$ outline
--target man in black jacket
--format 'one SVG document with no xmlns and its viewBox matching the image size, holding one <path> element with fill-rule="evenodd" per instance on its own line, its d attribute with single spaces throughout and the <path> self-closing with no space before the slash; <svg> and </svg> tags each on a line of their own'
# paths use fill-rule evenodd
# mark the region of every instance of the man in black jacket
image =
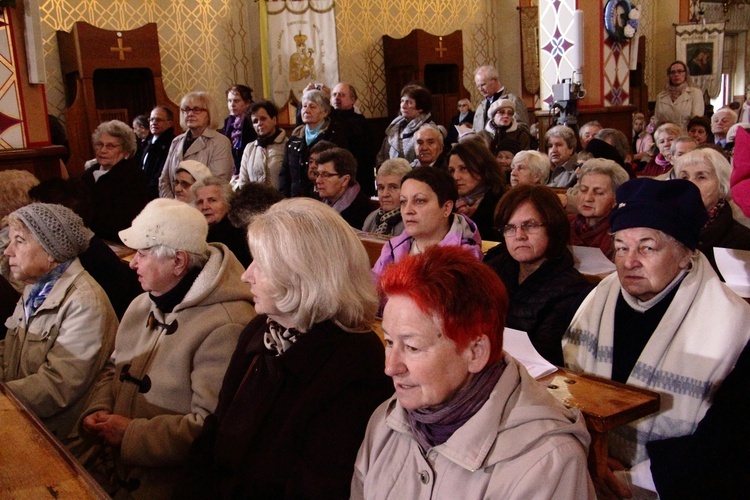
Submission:
<svg viewBox="0 0 750 500">
<path fill-rule="evenodd" d="M 171 110 L 165 106 L 158 105 L 151 110 L 149 121 L 149 127 L 150 133 L 146 140 L 146 144 L 141 161 L 141 166 L 147 178 L 149 198 L 154 199 L 159 197 L 158 190 L 158 182 L 172 141 L 175 137 L 173 126 L 173 114 Z"/>
</svg>

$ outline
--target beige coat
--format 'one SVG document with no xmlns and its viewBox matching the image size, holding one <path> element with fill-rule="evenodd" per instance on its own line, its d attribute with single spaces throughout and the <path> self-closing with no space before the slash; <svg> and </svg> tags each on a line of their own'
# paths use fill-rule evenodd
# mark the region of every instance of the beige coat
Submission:
<svg viewBox="0 0 750 500">
<path fill-rule="evenodd" d="M 283 129 L 280 134 L 275 138 L 273 142 L 264 148 L 259 145 L 257 140 L 247 145 L 243 153 L 240 165 L 238 189 L 250 182 L 262 183 L 269 187 L 278 189 L 279 185 L 279 177 L 288 140 Z"/>
<path fill-rule="evenodd" d="M 371 418 L 356 462 L 351 491 L 352 499 L 509 499 L 594 499 L 595 495 L 587 468 L 586 454 L 590 439 L 580 412 L 566 409 L 558 402 L 511 357 L 505 354 L 506 366 L 488 401 L 444 443 L 433 448 L 425 456 L 412 435 L 404 410 L 394 397 L 380 406 Z"/>
<path fill-rule="evenodd" d="M 74 438 L 77 434 L 77 422 L 85 407 L 88 396 L 93 389 L 97 375 L 111 354 L 118 325 L 117 317 L 104 291 L 82 266 L 77 257 L 62 274 L 44 301 L 29 320 L 25 320 L 24 305 L 33 285 L 27 286 L 12 316 L 4 323 L 8 329 L 5 340 L 0 341 L 0 377 L 20 400 L 45 423 L 47 427 L 63 441 Z"/>
<path fill-rule="evenodd" d="M 180 162 L 184 160 L 195 160 L 205 165 L 213 175 L 229 181 L 234 173 L 234 162 L 231 141 L 219 132 L 211 129 L 206 129 L 201 136 L 194 141 L 183 156 L 183 148 L 187 132 L 177 136 L 172 142 L 159 181 L 159 196 L 165 198 L 174 198 L 173 182 L 176 176 L 176 171 Z"/>
<path fill-rule="evenodd" d="M 210 244 L 210 258 L 181 303 L 171 313 L 163 314 L 145 293 L 136 298 L 123 316 L 112 358 L 100 375 L 95 394 L 85 413 L 104 410 L 133 419 L 127 428 L 117 459 L 117 471 L 121 481 L 139 485 L 128 494 L 135 498 L 168 498 L 194 438 L 200 433 L 205 417 L 215 410 L 223 378 L 240 333 L 255 314 L 251 301 L 250 287 L 239 280 L 244 268 L 223 243 Z M 160 324 L 176 324 L 177 328 L 171 333 L 158 325 L 151 329 L 146 324 L 151 312 Z M 123 376 L 125 371 L 129 377 L 141 380 L 148 378 L 150 387 L 145 389 Z"/>
</svg>

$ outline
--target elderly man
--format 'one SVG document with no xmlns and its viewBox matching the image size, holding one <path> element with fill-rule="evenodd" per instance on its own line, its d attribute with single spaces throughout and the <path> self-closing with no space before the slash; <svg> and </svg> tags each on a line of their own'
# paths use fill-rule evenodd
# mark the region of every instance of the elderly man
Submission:
<svg viewBox="0 0 750 500">
<path fill-rule="evenodd" d="M 319 154 L 317 162 L 316 180 L 315 184 L 318 193 L 322 201 L 333 208 L 355 229 L 360 230 L 372 208 L 369 197 L 361 188 L 356 180 L 357 164 L 355 159 L 351 152 L 342 148 L 334 148 L 323 151 Z"/>
<path fill-rule="evenodd" d="M 97 387 L 84 414 L 83 429 L 114 452 L 117 479 L 108 492 L 114 496 L 132 496 L 142 498 L 169 498 L 180 467 L 185 459 L 193 440 L 201 430 L 205 417 L 215 409 L 223 377 L 241 331 L 255 315 L 250 289 L 239 280 L 244 269 L 225 245 L 206 243 L 208 227 L 205 217 L 195 208 L 173 199 L 158 199 L 149 203 L 133 222 L 131 227 L 120 232 L 121 241 L 137 251 L 131 263 L 145 292 L 134 300 L 123 318 L 118 330 L 113 357 L 101 372 Z M 104 456 L 92 454 L 85 458 L 87 467 L 97 476 L 108 471 Z"/>
<path fill-rule="evenodd" d="M 374 163 L 374 155 L 369 152 L 370 136 L 366 118 L 354 109 L 357 98 L 356 89 L 350 84 L 341 82 L 336 84 L 331 93 L 331 104 L 333 108 L 330 115 L 332 120 L 336 121 L 346 129 L 349 140 L 349 149 L 357 161 L 357 180 L 364 192 L 371 196 L 376 194 Z"/>
<path fill-rule="evenodd" d="M 488 120 L 488 112 L 491 104 L 500 99 L 509 99 L 515 102 L 515 117 L 517 122 L 526 124 L 528 126 L 530 123 L 527 108 L 522 99 L 515 95 L 508 92 L 504 86 L 500 83 L 499 76 L 497 69 L 492 66 L 481 66 L 475 71 L 474 78 L 475 84 L 478 90 L 482 94 L 483 99 L 476 108 L 474 118 L 474 130 L 478 133 L 484 129 Z"/>
<path fill-rule="evenodd" d="M 710 406 L 713 394 L 735 364 L 750 335 L 746 326 L 750 320 L 750 307 L 722 283 L 704 256 L 697 249 L 700 231 L 708 217 L 697 187 L 685 180 L 659 181 L 642 177 L 623 184 L 616 192 L 617 205 L 611 213 L 611 228 L 614 233 L 616 273 L 604 279 L 584 300 L 563 339 L 563 354 L 566 367 L 659 392 L 662 396 L 660 412 L 609 433 L 609 455 L 621 462 L 627 470 L 602 478 L 598 486 L 604 492 L 627 497 L 629 492 L 641 494 L 640 488 L 656 492 L 662 463 L 652 464 L 647 449 L 649 443 L 664 439 L 692 434 Z"/>
<path fill-rule="evenodd" d="M 173 112 L 166 106 L 158 105 L 152 109 L 149 119 L 149 129 L 150 133 L 145 140 L 146 144 L 142 155 L 141 166 L 147 178 L 150 199 L 159 198 L 158 183 L 171 143 L 175 136 L 173 125 Z"/>
<path fill-rule="evenodd" d="M 423 167 L 427 166 L 443 168 L 446 167 L 446 160 L 443 154 L 444 148 L 444 138 L 439 128 L 433 124 L 425 124 L 420 127 L 415 134 L 415 142 L 416 158 L 411 164 L 412 167 Z"/>
<path fill-rule="evenodd" d="M 581 150 L 585 150 L 588 144 L 597 134 L 603 128 L 600 122 L 593 120 L 586 123 L 580 128 L 579 133 L 580 142 L 581 146 Z"/>
<path fill-rule="evenodd" d="M 718 109 L 711 118 L 711 132 L 713 133 L 715 143 L 725 149 L 727 145 L 727 134 L 732 125 L 736 124 L 739 116 L 731 109 L 727 107 Z"/>
</svg>

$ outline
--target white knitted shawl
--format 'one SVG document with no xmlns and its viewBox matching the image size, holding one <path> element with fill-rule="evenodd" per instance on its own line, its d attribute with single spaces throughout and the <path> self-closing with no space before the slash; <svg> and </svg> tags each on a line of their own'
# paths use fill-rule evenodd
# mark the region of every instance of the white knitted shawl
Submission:
<svg viewBox="0 0 750 500">
<path fill-rule="evenodd" d="M 714 392 L 732 368 L 750 336 L 750 306 L 721 282 L 704 256 L 697 251 L 692 260 L 692 267 L 681 284 L 667 311 L 646 345 L 626 383 L 661 393 L 661 404 L 659 412 L 611 432 L 609 442 L 610 454 L 628 466 L 632 466 L 648 458 L 645 446 L 646 442 L 691 434 L 710 406 Z M 617 274 L 606 278 L 589 294 L 576 313 L 563 339 L 564 364 L 570 369 L 609 378 L 612 374 L 615 308 L 621 289 Z"/>
</svg>

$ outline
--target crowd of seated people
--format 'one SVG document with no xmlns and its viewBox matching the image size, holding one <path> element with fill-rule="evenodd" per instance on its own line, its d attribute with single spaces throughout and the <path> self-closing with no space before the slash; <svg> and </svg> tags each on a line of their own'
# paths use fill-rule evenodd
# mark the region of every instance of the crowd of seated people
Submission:
<svg viewBox="0 0 750 500">
<path fill-rule="evenodd" d="M 741 330 L 750 307 L 723 284 L 712 249 L 721 247 L 750 250 L 750 230 L 742 211 L 749 194 L 732 165 L 747 168 L 749 134 L 738 128 L 736 112 L 722 107 L 710 119 L 698 111 L 687 65 L 677 61 L 669 67 L 667 89 L 658 95 L 654 126 L 641 113 L 633 116 L 632 137 L 592 120 L 578 130 L 562 125 L 548 129 L 537 152 L 525 103 L 501 85 L 495 68 L 481 66 L 473 77 L 483 99 L 474 112 L 462 104 L 452 133 L 433 121 L 431 92 L 418 82 L 402 88 L 400 113 L 386 128 L 380 151 L 369 151 L 368 123 L 355 107 L 356 91 L 350 84 L 309 85 L 302 95 L 299 124 L 289 135 L 278 123 L 279 111 L 271 101 L 253 102 L 250 88 L 237 84 L 226 90 L 229 115 L 224 122 L 207 92 L 188 92 L 180 102 L 182 134 L 175 136 L 170 109 L 156 105 L 146 123 L 103 122 L 92 136 L 96 158 L 80 180 L 42 183 L 22 172 L 0 180 L 1 283 L 0 377 L 114 497 L 148 498 L 216 497 L 282 497 L 383 498 L 481 496 L 580 498 L 675 496 L 696 478 L 669 465 L 681 452 L 713 470 L 732 470 L 750 447 L 750 438 L 725 407 L 750 405 L 749 393 L 736 379 L 747 376 L 748 335 Z M 610 469 L 592 481 L 586 469 L 589 440 L 580 411 L 563 408 L 502 349 L 504 326 L 524 331 L 537 351 L 553 364 L 660 392 L 663 405 L 657 413 L 616 430 L 609 442 Z M 570 245 L 598 247 L 617 271 L 602 280 L 579 274 Z M 383 241 L 379 260 L 369 262 L 355 231 L 377 234 Z M 128 269 L 105 241 L 135 250 Z M 375 313 L 381 313 L 385 349 L 372 332 Z M 715 436 L 719 450 L 708 450 L 711 462 L 697 456 Z M 749 480 L 714 486 L 729 495 Z M 676 379 L 690 381 L 685 391 L 674 387 Z M 739 444 L 722 427 L 733 429 Z"/>
</svg>

